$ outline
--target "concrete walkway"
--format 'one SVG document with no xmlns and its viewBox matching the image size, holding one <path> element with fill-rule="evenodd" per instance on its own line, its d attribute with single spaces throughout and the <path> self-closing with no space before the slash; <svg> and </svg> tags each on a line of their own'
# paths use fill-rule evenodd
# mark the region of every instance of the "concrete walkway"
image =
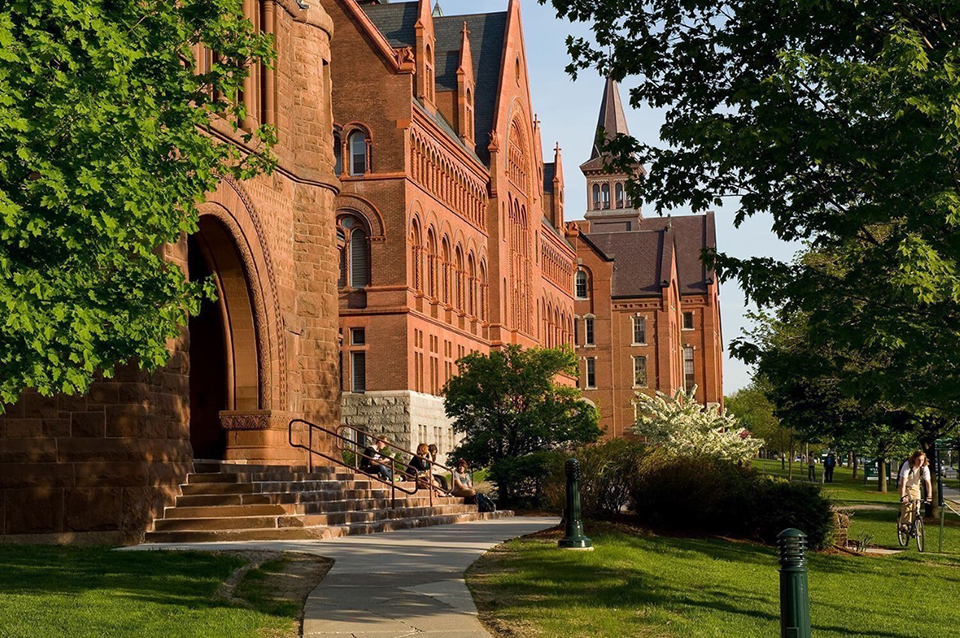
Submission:
<svg viewBox="0 0 960 638">
<path fill-rule="evenodd" d="M 489 634 L 478 621 L 476 608 L 463 579 L 464 570 L 488 550 L 503 541 L 558 525 L 558 518 L 514 517 L 319 541 L 277 541 L 142 545 L 129 549 L 257 550 L 306 552 L 335 559 L 335 565 L 306 601 L 303 636 L 310 638 L 398 638 L 423 634 L 431 638 L 488 638 Z"/>
</svg>

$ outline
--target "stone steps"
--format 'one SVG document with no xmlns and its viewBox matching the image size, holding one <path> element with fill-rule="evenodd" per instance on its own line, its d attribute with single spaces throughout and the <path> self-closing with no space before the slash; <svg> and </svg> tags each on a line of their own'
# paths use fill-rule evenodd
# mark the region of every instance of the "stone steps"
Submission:
<svg viewBox="0 0 960 638">
<path fill-rule="evenodd" d="M 445 524 L 505 516 L 511 513 L 480 514 L 475 505 L 466 505 L 463 499 L 434 494 L 432 499 L 425 489 L 409 495 L 400 489 L 416 490 L 413 482 L 397 483 L 397 489 L 361 474 L 356 474 L 344 468 L 324 468 L 255 466 L 199 461 L 195 465 L 196 472 L 189 474 L 173 507 L 168 507 L 146 535 L 146 542 L 190 542 L 234 540 L 315 539 L 388 531 L 431 525 Z"/>
<path fill-rule="evenodd" d="M 481 513 L 477 512 L 416 518 L 406 518 L 383 520 L 372 523 L 357 523 L 345 525 L 256 529 L 199 530 L 165 532 L 148 532 L 146 541 L 153 543 L 183 543 L 272 540 L 316 540 L 363 534 L 386 532 L 414 528 L 511 517 L 513 512 L 499 511 L 491 513 Z"/>
</svg>

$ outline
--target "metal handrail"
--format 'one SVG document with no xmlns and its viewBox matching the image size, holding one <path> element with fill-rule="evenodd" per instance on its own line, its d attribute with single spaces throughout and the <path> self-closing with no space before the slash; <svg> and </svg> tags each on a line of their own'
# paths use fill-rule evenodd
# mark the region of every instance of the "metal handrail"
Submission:
<svg viewBox="0 0 960 638">
<path fill-rule="evenodd" d="M 288 441 L 291 447 L 307 450 L 308 454 L 308 471 L 312 473 L 313 469 L 313 454 L 318 455 L 338 465 L 354 470 L 342 460 L 329 455 L 324 452 L 313 448 L 313 429 L 318 430 L 338 440 L 351 441 L 337 432 L 316 424 L 300 419 L 292 419 L 288 424 Z M 396 509 L 396 489 L 409 495 L 415 495 L 419 490 L 419 482 L 414 481 L 414 487 L 412 491 L 401 486 L 397 486 L 395 480 L 397 476 L 396 471 L 395 461 L 391 456 L 390 460 L 391 474 L 391 481 L 386 481 L 379 477 L 363 472 L 364 475 L 383 484 L 389 485 L 391 489 L 391 508 Z M 301 443 L 294 443 L 294 427 L 296 423 L 307 425 L 308 441 L 306 447 Z M 433 505 L 433 490 L 430 494 L 430 504 Z"/>
<path fill-rule="evenodd" d="M 413 452 L 409 452 L 401 447 L 384 440 L 385 445 L 396 450 L 401 453 L 406 454 L 426 461 L 430 470 L 430 482 L 431 488 L 452 496 L 453 489 L 445 489 L 434 484 L 432 471 L 434 467 L 450 473 L 452 478 L 453 469 L 432 460 L 432 458 L 422 456 Z M 337 441 L 347 441 L 353 445 L 355 468 L 359 445 L 356 441 L 356 438 L 352 439 L 343 436 L 339 433 L 345 429 L 353 430 L 354 434 L 363 434 L 370 437 L 370 433 L 352 426 L 344 424 L 337 427 Z M 340 447 L 341 452 L 346 448 Z"/>
</svg>

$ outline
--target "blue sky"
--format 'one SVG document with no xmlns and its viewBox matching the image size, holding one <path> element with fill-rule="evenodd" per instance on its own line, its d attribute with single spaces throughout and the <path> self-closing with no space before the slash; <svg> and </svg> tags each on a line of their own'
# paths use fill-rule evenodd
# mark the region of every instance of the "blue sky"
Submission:
<svg viewBox="0 0 960 638">
<path fill-rule="evenodd" d="M 603 87 L 603 78 L 592 72 L 582 72 L 575 83 L 564 70 L 569 60 L 564 41 L 569 34 L 590 36 L 588 25 L 571 23 L 558 19 L 551 6 L 541 6 L 534 0 L 522 0 L 521 7 L 533 105 L 541 121 L 545 160 L 550 160 L 555 142 L 559 142 L 562 150 L 566 191 L 566 220 L 581 219 L 586 209 L 585 181 L 577 166 L 588 159 L 593 139 Z M 762 218 L 749 219 L 738 229 L 732 225 L 737 203 L 732 200 L 716 211 L 719 250 L 738 256 L 768 256 L 788 260 L 799 246 L 780 241 L 771 231 L 769 220 Z M 721 306 L 724 342 L 724 391 L 729 394 L 749 383 L 750 371 L 745 365 L 730 356 L 728 345 L 748 323 L 745 314 L 748 310 L 743 294 L 735 282 L 725 282 L 721 288 Z M 631 109 L 626 100 L 631 83 L 628 77 L 620 86 L 631 134 L 645 142 L 653 144 L 659 142 L 659 128 L 662 122 L 662 112 L 651 108 Z M 445 15 L 500 11 L 506 8 L 508 0 L 439 0 Z M 678 209 L 673 214 L 689 214 L 690 210 Z M 656 215 L 651 206 L 646 206 L 648 215 Z"/>
</svg>

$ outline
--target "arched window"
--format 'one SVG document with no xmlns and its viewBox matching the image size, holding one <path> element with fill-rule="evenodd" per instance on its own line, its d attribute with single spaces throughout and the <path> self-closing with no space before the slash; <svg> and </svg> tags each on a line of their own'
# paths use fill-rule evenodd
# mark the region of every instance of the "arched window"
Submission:
<svg viewBox="0 0 960 638">
<path fill-rule="evenodd" d="M 422 250 L 421 235 L 419 223 L 415 218 L 413 225 L 411 235 L 412 264 L 413 270 L 413 288 L 417 291 L 421 291 L 423 286 L 422 279 Z"/>
<path fill-rule="evenodd" d="M 461 248 L 458 246 L 456 250 L 455 276 L 456 306 L 458 310 L 464 310 L 464 262 Z"/>
<path fill-rule="evenodd" d="M 339 177 L 343 171 L 343 147 L 341 135 L 339 131 L 334 131 L 334 153 L 335 165 L 334 169 L 335 175 Z"/>
<path fill-rule="evenodd" d="M 582 270 L 578 270 L 576 274 L 575 285 L 575 296 L 579 299 L 584 299 L 588 298 L 588 291 L 587 276 L 586 272 Z"/>
<path fill-rule="evenodd" d="M 592 188 L 593 198 L 593 209 L 597 210 L 601 208 L 601 192 L 599 184 L 594 184 Z"/>
<path fill-rule="evenodd" d="M 474 112 L 473 95 L 471 89 L 466 89 L 466 120 L 464 129 L 468 138 L 473 139 L 474 137 Z"/>
<path fill-rule="evenodd" d="M 442 291 L 442 301 L 446 304 L 450 304 L 450 267 L 451 263 L 450 258 L 450 250 L 448 241 L 445 236 L 442 243 L 442 258 L 441 269 Z"/>
<path fill-rule="evenodd" d="M 468 314 L 475 317 L 478 313 L 477 311 L 476 274 L 476 268 L 475 261 L 472 251 L 468 259 Z"/>
<path fill-rule="evenodd" d="M 610 189 L 608 183 L 604 183 L 601 187 L 602 209 L 610 209 Z"/>
<path fill-rule="evenodd" d="M 357 130 L 352 133 L 349 138 L 350 160 L 350 175 L 356 176 L 364 174 L 368 170 L 367 155 L 367 136 L 365 132 Z"/>
<path fill-rule="evenodd" d="M 363 224 L 358 218 L 351 215 L 346 215 L 338 220 L 337 232 L 338 246 L 340 253 L 340 275 L 338 283 L 339 287 L 360 288 L 367 286 L 369 282 L 370 265 L 369 254 L 369 235 Z"/>
<path fill-rule="evenodd" d="M 624 209 L 624 189 L 622 183 L 617 183 L 615 186 L 615 193 L 616 209 Z"/>
<path fill-rule="evenodd" d="M 479 288 L 480 292 L 479 301 L 479 312 L 481 320 L 487 321 L 487 304 L 487 278 L 485 262 L 481 261 L 480 268 L 480 275 Z"/>
<path fill-rule="evenodd" d="M 435 299 L 437 296 L 436 277 L 437 259 L 437 250 L 436 239 L 432 228 L 428 230 L 427 251 L 427 295 Z"/>
</svg>

